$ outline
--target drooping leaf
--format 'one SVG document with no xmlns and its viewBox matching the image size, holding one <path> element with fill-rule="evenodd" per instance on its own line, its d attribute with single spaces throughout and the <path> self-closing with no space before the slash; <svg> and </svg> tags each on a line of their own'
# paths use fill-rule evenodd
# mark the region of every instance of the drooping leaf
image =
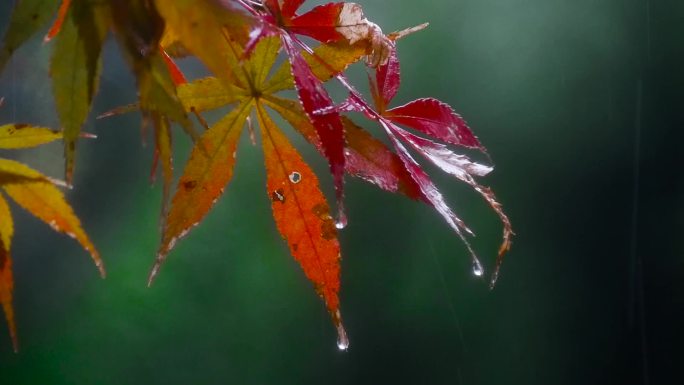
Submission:
<svg viewBox="0 0 684 385">
<path fill-rule="evenodd" d="M 83 248 L 89 252 L 101 275 L 105 277 L 105 271 L 103 263 L 98 252 L 82 228 L 80 221 L 66 201 L 61 191 L 55 187 L 47 177 L 23 164 L 12 160 L 0 159 L 0 186 L 14 201 L 39 219 L 52 227 L 55 231 L 66 234 L 78 241 Z"/>
<path fill-rule="evenodd" d="M 1 192 L 0 195 L 0 303 L 3 309 L 9 332 L 13 345 L 14 351 L 18 352 L 18 341 L 14 319 L 13 302 L 13 288 L 14 290 L 12 267 L 12 261 L 10 253 L 13 234 L 13 222 L 9 207 Z"/>
<path fill-rule="evenodd" d="M 34 147 L 54 141 L 62 138 L 62 133 L 48 128 L 33 126 L 25 124 L 7 124 L 0 126 L 0 149 L 10 149 L 29 148 Z"/>
<path fill-rule="evenodd" d="M 51 62 L 50 69 L 53 86 L 53 93 L 64 136 L 66 167 L 66 177 L 67 183 L 71 183 L 73 178 L 76 144 L 82 126 L 86 119 L 98 87 L 101 68 L 101 51 L 108 27 L 108 17 L 107 8 L 94 2 L 85 1 L 72 4 L 59 34 L 55 40 L 55 47 Z"/>
<path fill-rule="evenodd" d="M 189 160 L 178 183 L 178 187 L 172 201 L 163 231 L 161 244 L 157 254 L 155 265 L 151 272 L 149 282 L 153 281 L 166 257 L 178 240 L 187 234 L 189 230 L 203 219 L 223 192 L 232 177 L 237 143 L 246 118 L 249 114 L 251 109 L 251 101 L 242 104 L 204 133 L 193 149 Z M 200 145 L 206 149 L 206 153 L 200 149 Z"/>
<path fill-rule="evenodd" d="M 392 124 L 394 132 L 415 148 L 422 155 L 441 169 L 469 185 L 482 196 L 499 218 L 503 226 L 502 242 L 499 248 L 495 268 L 491 276 L 490 284 L 493 288 L 496 283 L 504 255 L 511 248 L 511 239 L 514 234 L 511 223 L 508 217 L 491 189 L 480 184 L 476 181 L 475 176 L 484 176 L 491 172 L 494 168 L 473 162 L 464 155 L 455 154 L 444 145 L 415 135 Z"/>
<path fill-rule="evenodd" d="M 513 232 L 511 223 L 491 189 L 483 186 L 475 180 L 475 176 L 483 176 L 489 173 L 492 168 L 471 161 L 466 156 L 456 154 L 445 145 L 420 137 L 400 128 L 395 123 L 403 124 L 450 144 L 479 149 L 486 153 L 486 149 L 480 143 L 462 118 L 448 105 L 432 98 L 419 99 L 393 109 L 387 110 L 387 105 L 396 94 L 400 83 L 400 68 L 395 48 L 393 48 L 387 63 L 377 67 L 375 80 L 370 79 L 371 92 L 379 113 L 366 104 L 361 97 L 353 92 L 347 102 L 348 108 L 361 112 L 380 123 L 390 137 L 405 164 L 425 193 L 433 189 L 437 191 L 427 176 L 419 167 L 411 171 L 411 163 L 417 164 L 403 146 L 397 139 L 396 134 L 407 142 L 426 158 L 446 172 L 455 176 L 460 180 L 468 184 L 483 197 L 499 217 L 503 227 L 502 243 L 499 248 L 495 268 L 490 279 L 491 288 L 496 284 L 505 253 L 510 249 Z M 483 268 L 469 244 L 463 236 L 460 229 L 470 232 L 445 203 L 440 194 L 431 197 L 432 204 L 464 241 L 473 258 L 474 272 L 478 275 L 484 274 Z"/>
<path fill-rule="evenodd" d="M 318 178 L 303 160 L 297 151 L 275 125 L 262 106 L 257 104 L 257 115 L 261 129 L 267 175 L 267 194 L 271 202 L 274 218 L 279 231 L 288 244 L 292 254 L 302 267 L 306 275 L 313 283 L 317 291 L 324 300 L 338 331 L 338 346 L 345 350 L 348 344 L 339 309 L 340 271 L 340 251 L 335 224 L 330 214 L 327 202 L 319 187 Z"/>
<path fill-rule="evenodd" d="M 334 108 L 334 103 L 323 86 L 322 82 L 315 77 L 310 68 L 300 54 L 293 41 L 286 35 L 282 35 L 282 42 L 290 60 L 292 72 L 301 105 L 316 129 L 318 135 L 326 157 L 329 163 L 334 182 L 338 206 L 338 220 L 342 227 L 346 224 L 343 202 L 344 188 L 344 166 L 345 162 L 344 151 L 344 131 L 339 113 Z"/>
<path fill-rule="evenodd" d="M 427 174 L 414 159 L 402 143 L 396 136 L 404 137 L 400 134 L 406 132 L 385 118 L 367 104 L 358 93 L 352 92 L 346 103 L 347 108 L 363 113 L 368 117 L 378 122 L 391 140 L 398 154 L 406 169 L 419 187 L 427 202 L 433 206 L 465 244 L 473 260 L 473 270 L 476 275 L 480 276 L 484 274 L 484 269 L 482 265 L 464 234 L 474 235 L 472 231 L 465 225 L 464 221 L 457 216 L 446 203 L 442 195 Z M 453 161 L 453 159 L 443 159 L 444 162 Z"/>
<path fill-rule="evenodd" d="M 445 201 L 443 196 L 439 191 L 427 174 L 413 158 L 401 142 L 396 137 L 394 133 L 398 128 L 391 123 L 384 120 L 378 120 L 392 141 L 400 158 L 415 181 L 420 187 L 423 194 L 465 244 L 472 258 L 474 271 L 480 276 L 484 273 L 484 269 L 467 239 L 465 238 L 464 233 L 473 235 L 472 231 L 465 224 L 451 209 Z"/>
<path fill-rule="evenodd" d="M 12 14 L 0 48 L 0 73 L 1 73 L 12 54 L 27 40 L 47 24 L 57 9 L 59 2 L 58 0 L 21 0 L 15 2 L 16 4 Z"/>
</svg>

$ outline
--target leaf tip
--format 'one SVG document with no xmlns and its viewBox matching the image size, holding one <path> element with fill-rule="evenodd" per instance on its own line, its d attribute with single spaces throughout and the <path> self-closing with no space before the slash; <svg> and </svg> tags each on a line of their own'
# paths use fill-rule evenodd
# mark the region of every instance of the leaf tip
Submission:
<svg viewBox="0 0 684 385">
<path fill-rule="evenodd" d="M 429 26 L 429 22 L 427 22 L 416 26 L 404 29 L 404 30 L 394 32 L 387 35 L 387 38 L 392 41 L 396 41 L 414 33 L 417 32 L 421 31 L 425 29 Z"/>
<path fill-rule="evenodd" d="M 80 135 L 81 138 L 92 139 L 97 139 L 97 135 L 92 133 L 82 132 Z"/>
<path fill-rule="evenodd" d="M 16 330 L 12 329 L 10 332 L 11 341 L 12 341 L 13 352 L 16 354 L 20 353 L 19 352 L 19 345 L 18 338 L 16 334 Z"/>
<path fill-rule="evenodd" d="M 504 239 L 499 249 L 495 268 L 492 274 L 490 281 L 490 290 L 494 289 L 496 285 L 505 254 L 510 250 L 512 243 L 510 237 L 514 234 L 511 230 L 510 232 L 505 232 Z"/>
<path fill-rule="evenodd" d="M 96 266 L 102 279 L 105 279 L 107 275 L 106 270 L 102 261 L 101 260 L 97 260 L 96 262 Z"/>
<path fill-rule="evenodd" d="M 149 274 L 147 283 L 147 287 L 150 288 L 154 282 L 159 272 L 161 265 L 161 260 L 159 256 L 158 256 L 157 260 L 153 266 Z"/>
</svg>

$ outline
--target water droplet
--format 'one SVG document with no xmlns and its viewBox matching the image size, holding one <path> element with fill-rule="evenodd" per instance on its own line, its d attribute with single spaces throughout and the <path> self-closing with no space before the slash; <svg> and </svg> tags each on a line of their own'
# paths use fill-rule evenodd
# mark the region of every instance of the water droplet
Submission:
<svg viewBox="0 0 684 385">
<path fill-rule="evenodd" d="M 346 216 L 340 218 L 336 221 L 335 226 L 338 230 L 341 230 L 347 227 L 348 223 Z"/>
<path fill-rule="evenodd" d="M 484 274 L 484 269 L 480 263 L 480 262 L 476 260 L 476 261 L 473 262 L 473 274 L 478 277 L 482 277 Z"/>
<path fill-rule="evenodd" d="M 346 332 L 344 328 L 340 323 L 337 327 L 338 337 L 337 342 L 337 346 L 340 351 L 344 351 L 348 350 L 349 346 L 349 340 L 347 336 Z"/>
<path fill-rule="evenodd" d="M 279 189 L 275 191 L 274 190 L 271 197 L 272 201 L 277 202 L 275 201 L 283 203 L 285 202 L 285 198 L 283 189 Z"/>
<path fill-rule="evenodd" d="M 301 174 L 298 172 L 292 172 L 289 176 L 289 180 L 294 184 L 296 184 L 300 182 L 302 178 Z"/>
</svg>

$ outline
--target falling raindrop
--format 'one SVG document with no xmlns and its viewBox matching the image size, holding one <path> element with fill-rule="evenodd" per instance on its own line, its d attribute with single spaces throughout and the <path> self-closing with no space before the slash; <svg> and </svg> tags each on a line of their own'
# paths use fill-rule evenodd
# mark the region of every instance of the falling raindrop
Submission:
<svg viewBox="0 0 684 385">
<path fill-rule="evenodd" d="M 293 172 L 289 175 L 289 179 L 293 184 L 297 184 L 301 181 L 302 177 L 300 173 L 298 172 Z"/>
</svg>

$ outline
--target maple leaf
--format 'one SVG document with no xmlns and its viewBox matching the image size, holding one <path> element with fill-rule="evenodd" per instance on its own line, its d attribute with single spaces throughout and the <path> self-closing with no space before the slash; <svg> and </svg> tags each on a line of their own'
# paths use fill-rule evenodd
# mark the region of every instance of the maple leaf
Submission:
<svg viewBox="0 0 684 385">
<path fill-rule="evenodd" d="M 329 213 L 329 208 L 315 175 L 273 121 L 265 107 L 277 104 L 278 99 L 266 90 L 279 88 L 268 75 L 275 62 L 281 47 L 281 39 L 269 36 L 258 43 L 249 59 L 244 62 L 242 71 L 235 73 L 235 83 L 230 83 L 214 78 L 207 78 L 180 85 L 178 93 L 186 109 L 201 112 L 230 103 L 238 104 L 230 112 L 207 130 L 195 145 L 179 181 L 163 226 L 162 241 L 150 277 L 151 284 L 173 246 L 205 217 L 231 180 L 235 163 L 237 142 L 249 116 L 255 112 L 259 124 L 267 171 L 267 198 L 272 201 L 273 215 L 278 229 L 289 244 L 291 252 L 324 300 L 338 331 L 339 344 L 344 347 L 348 344 L 339 309 L 339 265 L 340 253 L 335 223 Z M 355 61 L 358 55 L 351 55 L 350 61 Z M 302 110 L 300 117 L 308 121 Z M 243 54 L 236 51 L 236 58 Z"/>
<path fill-rule="evenodd" d="M 385 59 L 378 63 L 376 80 L 371 87 L 377 113 L 351 87 L 352 97 L 345 107 L 334 106 L 322 83 L 336 77 L 346 84 L 342 72 L 351 64 L 372 52 L 372 43 L 365 40 L 350 41 L 344 37 L 321 39 L 329 42 L 313 50 L 305 49 L 288 31 L 275 34 L 263 33 L 253 47 L 228 39 L 224 42 L 230 47 L 223 54 L 231 64 L 245 60 L 230 76 L 203 79 L 179 82 L 178 93 L 185 110 L 200 113 L 226 105 L 237 104 L 230 113 L 206 131 L 194 148 L 180 180 L 163 227 L 162 240 L 148 283 L 154 280 L 167 256 L 176 243 L 204 218 L 232 178 L 238 139 L 251 114 L 255 112 L 261 129 L 268 174 L 268 191 L 278 229 L 290 245 L 291 252 L 323 298 L 337 328 L 342 347 L 348 344 L 339 312 L 339 246 L 335 246 L 336 253 L 320 253 L 326 240 L 336 239 L 334 230 L 345 226 L 342 210 L 335 226 L 328 219 L 328 205 L 314 202 L 324 201 L 313 175 L 270 118 L 265 106 L 279 114 L 331 161 L 331 147 L 341 149 L 343 159 L 330 162 L 333 176 L 346 171 L 391 192 L 398 192 L 433 205 L 462 239 L 473 258 L 475 272 L 481 276 L 485 271 L 463 233 L 473 233 L 448 206 L 434 184 L 398 140 L 397 136 L 411 145 L 440 167 L 469 184 L 484 196 L 501 217 L 505 225 L 501 258 L 510 241 L 510 223 L 491 192 L 477 183 L 473 177 L 487 175 L 492 168 L 471 161 L 464 155 L 457 155 L 443 145 L 420 137 L 400 128 L 395 124 L 403 124 L 448 143 L 484 150 L 465 122 L 448 105 L 433 99 L 421 99 L 393 109 L 386 108 L 399 89 L 399 64 L 393 42 Z M 387 129 L 396 150 L 396 154 L 340 113 L 346 108 L 361 111 Z M 276 16 L 281 28 L 291 26 L 297 6 L 285 1 L 280 14 L 273 12 L 264 15 Z M 298 101 L 280 98 L 274 93 L 290 88 L 297 89 Z M 281 48 L 289 60 L 275 71 L 270 71 Z M 315 182 L 316 188 L 303 193 L 294 188 L 304 179 Z M 335 178 L 338 203 L 341 210 L 339 178 Z M 308 248 L 293 240 L 308 239 Z M 269 7 L 280 6 L 279 2 L 266 3 Z M 171 72 L 179 72 L 169 60 Z M 323 12 L 320 7 L 309 12 Z M 321 271 L 335 271 L 330 276 Z M 287 209 L 293 201 L 297 207 Z M 311 225 L 326 218 L 321 224 Z"/>
<path fill-rule="evenodd" d="M 405 166 L 429 203 L 441 214 L 450 226 L 464 242 L 473 259 L 473 270 L 478 277 L 484 275 L 484 268 L 464 235 L 473 233 L 457 215 L 448 206 L 434 184 L 407 150 L 399 139 L 408 144 L 424 157 L 438 167 L 469 185 L 483 197 L 499 217 L 503 225 L 503 239 L 499 249 L 495 268 L 490 280 L 491 288 L 495 285 L 505 253 L 510 249 L 513 232 L 511 223 L 491 189 L 480 185 L 474 177 L 487 175 L 493 168 L 472 161 L 465 155 L 456 154 L 445 145 L 412 133 L 397 125 L 401 124 L 446 143 L 486 151 L 464 120 L 448 105 L 436 99 L 426 98 L 416 100 L 399 107 L 387 109 L 388 105 L 396 95 L 400 85 L 400 65 L 396 50 L 393 47 L 387 62 L 377 68 L 375 79 L 369 77 L 372 97 L 375 103 L 375 110 L 363 100 L 362 96 L 352 90 L 349 98 L 341 108 L 364 113 L 369 119 L 377 121 L 388 135 Z"/>
<path fill-rule="evenodd" d="M 14 285 L 12 272 L 11 245 L 14 229 L 11 213 L 5 195 L 56 231 L 72 237 L 90 254 L 102 277 L 106 276 L 104 266 L 98 252 L 83 229 L 79 220 L 56 185 L 62 184 L 17 161 L 0 158 L 0 298 L 15 351 L 19 350 L 12 302 Z M 29 148 L 48 143 L 62 138 L 64 134 L 42 127 L 37 127 L 25 124 L 9 124 L 0 126 L 0 149 L 14 149 Z"/>
<path fill-rule="evenodd" d="M 55 101 L 62 131 L 22 125 L 0 125 L 0 148 L 25 148 L 63 138 L 66 182 L 72 184 L 77 140 L 87 134 L 80 133 L 97 92 L 102 62 L 101 51 L 111 30 L 137 81 L 139 102 L 110 111 L 106 116 L 139 109 L 143 116 L 143 133 L 150 124 L 154 130 L 153 177 L 159 165 L 163 181 L 161 241 L 147 284 L 151 284 L 176 242 L 203 220 L 232 179 L 239 139 L 245 125 L 256 143 L 251 117 L 255 114 L 265 155 L 267 193 L 277 228 L 288 244 L 291 253 L 324 301 L 338 333 L 338 346 L 344 350 L 349 346 L 339 307 L 340 275 L 340 248 L 336 232 L 347 224 L 344 208 L 344 173 L 352 175 L 388 191 L 401 194 L 433 206 L 461 238 L 473 259 L 475 274 L 484 275 L 484 269 L 465 236 L 473 233 L 447 204 L 440 192 L 406 147 L 410 147 L 439 168 L 461 180 L 482 195 L 503 222 L 503 239 L 491 281 L 493 287 L 513 233 L 511 224 L 491 190 L 478 183 L 475 178 L 487 175 L 492 169 L 452 150 L 449 145 L 487 152 L 465 122 L 449 105 L 433 98 L 418 99 L 397 107 L 389 107 L 400 86 L 400 66 L 394 41 L 426 27 L 427 23 L 388 35 L 365 17 L 359 4 L 343 2 L 329 3 L 298 13 L 305 0 L 139 0 L 117 1 L 83 0 L 21 0 L 15 8 L 0 50 L 0 72 L 14 51 L 57 13 L 43 41 L 55 41 L 50 67 Z M 0 159 L 0 186 L 12 199 L 52 226 L 75 237 L 100 265 L 98 255 L 52 180 L 20 163 Z M 315 175 L 270 116 L 274 112 L 284 119 L 327 159 L 334 182 L 338 219 L 334 219 Z M 11 305 L 12 281 L 9 252 L 13 228 L 7 202 L 0 197 L 0 226 L 0 297 L 16 344 Z M 178 124 L 194 141 L 193 149 L 171 199 L 173 177 L 172 124 Z M 362 59 L 376 72 L 370 84 L 372 107 L 343 75 L 348 66 Z M 214 76 L 188 81 L 170 56 L 195 55 Z M 394 152 L 343 114 L 358 111 L 381 126 L 389 138 Z M 349 91 L 349 99 L 336 105 L 324 84 L 334 79 Z M 230 112 L 210 127 L 201 113 L 230 105 Z M 296 101 L 278 96 L 278 91 L 295 89 Z M 192 127 L 191 114 L 207 129 L 201 135 Z M 314 50 L 300 39 L 301 35 L 321 42 Z M 281 51 L 287 59 L 278 69 L 273 68 Z"/>
<path fill-rule="evenodd" d="M 334 108 L 334 103 L 323 86 L 323 82 L 314 74 L 311 67 L 303 57 L 302 51 L 311 53 L 311 49 L 297 38 L 295 34 L 303 34 L 325 43 L 339 42 L 343 41 L 351 45 L 358 42 L 363 42 L 369 45 L 371 51 L 380 57 L 376 62 L 384 62 L 385 47 L 389 46 L 388 40 L 378 26 L 368 21 L 363 15 L 361 7 L 353 3 L 330 3 L 318 6 L 303 14 L 297 16 L 297 11 L 304 1 L 298 0 L 265 0 L 262 7 L 255 7 L 244 2 L 239 2 L 261 22 L 246 50 L 249 55 L 251 44 L 266 36 L 278 35 L 289 60 L 292 75 L 301 105 L 315 128 L 320 140 L 320 146 L 329 163 L 334 182 L 338 207 L 338 223 L 340 227 L 346 226 L 347 220 L 344 208 L 344 174 L 346 158 L 344 152 L 345 135 L 341 116 Z"/>
</svg>

